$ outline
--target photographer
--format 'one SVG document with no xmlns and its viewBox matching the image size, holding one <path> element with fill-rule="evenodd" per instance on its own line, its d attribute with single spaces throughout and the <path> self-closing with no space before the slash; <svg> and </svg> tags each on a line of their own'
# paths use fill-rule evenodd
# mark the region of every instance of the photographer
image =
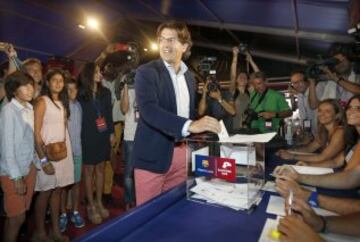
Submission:
<svg viewBox="0 0 360 242">
<path fill-rule="evenodd" d="M 340 99 L 344 104 L 348 101 L 353 94 L 360 94 L 360 74 L 355 72 L 354 63 L 351 62 L 347 53 L 346 48 L 339 46 L 335 46 L 333 50 L 331 50 L 331 56 L 340 62 L 335 67 L 335 71 L 333 72 L 327 67 L 323 67 L 322 69 L 325 73 L 328 79 L 333 81 L 339 85 L 340 93 Z"/>
<path fill-rule="evenodd" d="M 135 206 L 134 176 L 133 171 L 132 156 L 134 141 L 135 133 L 137 126 L 139 116 L 139 112 L 135 98 L 134 77 L 134 71 L 132 71 L 124 75 L 122 82 L 124 86 L 123 87 L 121 92 L 121 96 L 120 107 L 122 112 L 125 116 L 124 131 L 123 156 L 125 164 L 124 175 L 124 186 L 125 190 L 124 194 L 125 204 L 125 209 L 128 210 Z"/>
<path fill-rule="evenodd" d="M 198 116 L 202 116 L 206 115 L 211 116 L 219 120 L 224 119 L 225 126 L 229 130 L 231 130 L 231 126 L 229 122 L 229 117 L 235 115 L 235 106 L 233 101 L 229 92 L 221 92 L 220 85 L 215 79 L 211 79 L 211 77 L 208 77 L 204 86 L 200 102 L 198 108 Z"/>
<path fill-rule="evenodd" d="M 310 83 L 309 90 L 309 101 L 311 109 L 316 109 L 320 101 L 324 100 L 329 98 L 340 99 L 343 104 L 345 104 L 353 94 L 360 93 L 360 76 L 354 70 L 353 65 L 350 61 L 347 52 L 345 48 L 340 46 L 334 46 L 329 51 L 331 58 L 327 60 L 325 60 L 323 65 L 319 65 L 320 72 L 318 76 L 310 76 L 309 79 Z M 319 88 L 321 95 L 317 95 L 315 88 Z"/>
<path fill-rule="evenodd" d="M 35 82 L 35 87 L 34 98 L 38 97 L 39 95 L 42 84 L 43 75 L 42 70 L 42 65 L 40 60 L 35 58 L 29 58 L 21 62 L 21 60 L 17 57 L 17 53 L 13 45 L 9 43 L 0 42 L 0 50 L 6 53 L 7 56 L 9 61 L 9 64 L 7 72 L 5 74 L 4 78 L 8 75 L 16 71 L 17 70 L 21 70 L 27 73 L 33 78 Z"/>
<path fill-rule="evenodd" d="M 266 86 L 266 78 L 264 73 L 260 72 L 256 72 L 250 75 L 250 79 L 254 88 L 254 91 L 250 93 L 250 105 L 247 113 L 248 113 L 247 121 L 246 122 L 250 128 L 257 132 L 263 133 L 270 132 L 275 132 L 279 129 L 280 125 L 280 120 L 288 117 L 292 116 L 292 112 L 289 107 L 283 95 L 275 90 L 269 89 Z"/>
<path fill-rule="evenodd" d="M 313 135 L 317 135 L 317 119 L 316 110 L 312 109 L 309 104 L 309 81 L 307 80 L 304 72 L 300 70 L 294 70 L 290 75 L 290 79 L 291 85 L 288 92 L 297 97 L 297 104 L 299 112 L 299 117 L 303 122 L 303 124 L 308 121 L 311 126 L 311 131 Z M 321 91 L 317 85 L 316 90 L 317 97 L 321 95 Z"/>
</svg>

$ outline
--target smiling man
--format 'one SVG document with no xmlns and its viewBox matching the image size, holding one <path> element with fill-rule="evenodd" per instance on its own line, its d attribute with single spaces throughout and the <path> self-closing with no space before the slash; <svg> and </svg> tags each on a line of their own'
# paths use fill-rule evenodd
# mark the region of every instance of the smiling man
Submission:
<svg viewBox="0 0 360 242">
<path fill-rule="evenodd" d="M 157 33 L 160 55 L 160 59 L 148 63 L 139 67 L 135 77 L 135 90 L 140 116 L 134 140 L 133 161 L 135 172 L 136 203 L 139 205 L 185 181 L 186 177 L 186 147 L 182 139 L 192 133 L 199 133 L 208 131 L 216 133 L 220 132 L 220 126 L 217 120 L 207 116 L 195 121 L 195 101 L 196 83 L 193 76 L 181 58 L 188 55 L 192 44 L 190 33 L 185 24 L 172 21 L 163 23 L 158 28 Z"/>
</svg>

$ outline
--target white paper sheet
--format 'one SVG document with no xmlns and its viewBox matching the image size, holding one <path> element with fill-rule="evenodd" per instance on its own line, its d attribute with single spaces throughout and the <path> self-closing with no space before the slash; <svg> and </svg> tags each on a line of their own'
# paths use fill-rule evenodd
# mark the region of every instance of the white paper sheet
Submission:
<svg viewBox="0 0 360 242">
<path fill-rule="evenodd" d="M 266 212 L 270 214 L 274 214 L 280 216 L 285 216 L 285 201 L 282 197 L 278 196 L 270 196 L 270 197 Z M 325 216 L 338 215 L 335 213 L 324 209 L 318 208 L 313 208 L 317 215 Z"/>
<path fill-rule="evenodd" d="M 256 158 L 255 147 L 253 146 L 235 146 L 231 144 L 227 144 L 225 145 L 221 145 L 220 148 L 220 157 L 227 158 L 235 159 L 236 164 L 242 165 L 246 165 L 255 166 L 256 164 Z"/>
<path fill-rule="evenodd" d="M 220 121 L 219 121 L 221 128 L 220 134 L 219 132 L 218 134 L 219 140 L 225 139 L 229 138 L 229 135 L 227 130 L 224 124 L 223 120 L 222 120 Z"/>
<path fill-rule="evenodd" d="M 279 240 L 272 237 L 271 235 L 272 231 L 277 231 L 278 221 L 279 220 L 273 219 L 268 218 L 265 223 L 260 237 L 259 240 L 259 242 L 274 242 L 279 241 Z"/>
<path fill-rule="evenodd" d="M 262 190 L 265 191 L 274 192 L 278 193 L 277 192 L 275 188 L 275 182 L 271 181 L 267 181 L 263 187 Z M 316 191 L 316 187 L 309 186 L 303 185 L 302 186 L 302 187 L 311 191 Z"/>
<path fill-rule="evenodd" d="M 232 208 L 236 210 L 249 209 L 252 204 L 252 200 L 256 195 L 256 189 L 249 189 L 250 184 L 245 183 L 243 184 L 228 183 L 219 179 L 206 180 L 201 178 L 196 178 L 197 185 L 191 188 L 191 191 L 194 192 L 193 198 L 197 199 L 201 199 L 205 200 L 210 203 L 214 203 Z M 256 201 L 256 203 L 260 201 Z"/>
<path fill-rule="evenodd" d="M 246 135 L 238 134 L 231 136 L 227 138 L 220 139 L 220 142 L 237 143 L 251 143 L 255 142 L 262 143 L 266 143 L 270 141 L 276 134 L 276 132 L 272 132 L 272 133 L 259 134 L 251 135 Z"/>
<path fill-rule="evenodd" d="M 316 175 L 320 175 L 334 173 L 334 170 L 331 168 L 316 167 L 304 166 L 300 166 L 292 165 L 292 166 L 299 174 Z"/>
</svg>

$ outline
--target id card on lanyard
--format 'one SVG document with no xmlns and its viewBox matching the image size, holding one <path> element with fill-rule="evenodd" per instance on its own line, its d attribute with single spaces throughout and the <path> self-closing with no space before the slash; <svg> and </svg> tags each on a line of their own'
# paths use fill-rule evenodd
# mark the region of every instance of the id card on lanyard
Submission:
<svg viewBox="0 0 360 242">
<path fill-rule="evenodd" d="M 105 117 L 102 114 L 101 110 L 101 106 L 98 101 L 94 97 L 93 102 L 97 115 L 97 119 L 96 117 L 95 122 L 98 132 L 100 132 L 101 133 L 106 131 L 107 129 L 107 125 Z"/>
<path fill-rule="evenodd" d="M 134 122 L 138 122 L 138 121 L 140 117 L 139 109 L 137 104 L 135 99 L 133 104 L 134 112 Z"/>
</svg>

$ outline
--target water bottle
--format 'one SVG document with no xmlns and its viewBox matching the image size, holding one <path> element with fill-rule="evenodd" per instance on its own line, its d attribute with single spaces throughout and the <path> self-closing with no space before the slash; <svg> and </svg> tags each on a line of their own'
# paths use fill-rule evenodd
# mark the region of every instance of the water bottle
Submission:
<svg viewBox="0 0 360 242">
<path fill-rule="evenodd" d="M 288 145 L 292 145 L 293 143 L 293 134 L 292 129 L 293 129 L 292 125 L 293 127 L 292 120 L 290 119 L 286 121 L 285 137 L 285 141 L 286 140 Z"/>
</svg>

